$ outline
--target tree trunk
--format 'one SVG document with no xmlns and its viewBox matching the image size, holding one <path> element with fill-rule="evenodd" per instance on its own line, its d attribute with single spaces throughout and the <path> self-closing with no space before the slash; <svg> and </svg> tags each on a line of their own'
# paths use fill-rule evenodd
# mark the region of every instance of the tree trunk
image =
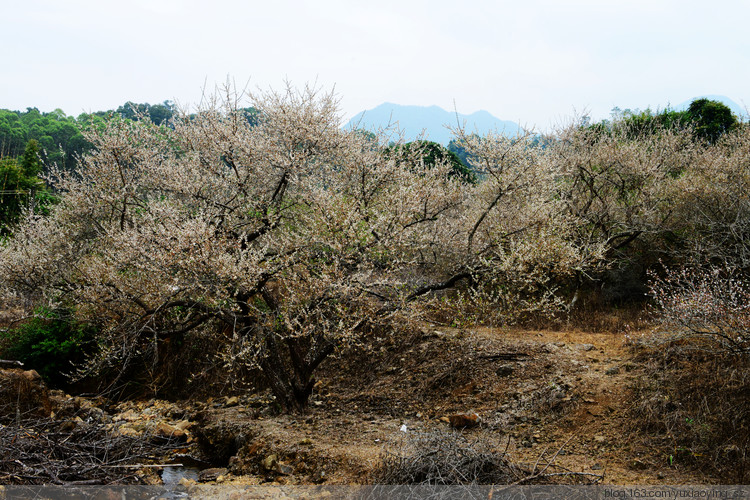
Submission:
<svg viewBox="0 0 750 500">
<path fill-rule="evenodd" d="M 304 412 L 315 383 L 313 374 L 315 370 L 325 358 L 333 352 L 334 348 L 333 344 L 324 339 L 309 339 L 289 338 L 283 343 L 278 342 L 273 332 L 266 332 L 264 354 L 261 364 L 262 371 L 276 399 L 282 407 L 289 411 L 296 412 Z"/>
</svg>

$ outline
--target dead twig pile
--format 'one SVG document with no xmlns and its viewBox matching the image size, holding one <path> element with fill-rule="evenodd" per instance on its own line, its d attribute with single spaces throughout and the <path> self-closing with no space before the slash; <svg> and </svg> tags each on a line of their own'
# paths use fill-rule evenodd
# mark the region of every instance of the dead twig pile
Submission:
<svg viewBox="0 0 750 500">
<path fill-rule="evenodd" d="M 458 432 L 431 431 L 427 432 L 410 432 L 391 449 L 386 448 L 383 452 L 380 465 L 375 474 L 375 482 L 382 484 L 418 484 L 441 485 L 491 484 L 505 484 L 515 482 L 524 476 L 524 472 L 510 461 L 507 453 L 492 449 L 486 441 L 472 441 Z"/>
<path fill-rule="evenodd" d="M 89 423 L 79 420 L 71 430 L 72 421 L 61 422 L 46 418 L 21 421 L 20 425 L 0 425 L 0 484 L 30 485 L 37 484 L 69 485 L 74 484 L 138 484 L 142 482 L 137 473 L 138 467 L 133 465 L 147 463 L 156 459 L 172 447 L 170 442 L 155 443 L 146 435 L 136 437 L 121 435 L 109 430 L 100 422 Z"/>
<path fill-rule="evenodd" d="M 479 438 L 471 439 L 459 432 L 429 431 L 425 432 L 410 432 L 394 446 L 383 451 L 380 464 L 372 477 L 376 484 L 410 485 L 476 485 L 499 484 L 560 484 L 566 482 L 592 484 L 601 480 L 604 476 L 578 473 L 566 470 L 553 463 L 560 450 L 545 461 L 542 455 L 532 469 L 512 461 L 506 444 L 504 451 L 494 447 L 489 439 Z"/>
</svg>

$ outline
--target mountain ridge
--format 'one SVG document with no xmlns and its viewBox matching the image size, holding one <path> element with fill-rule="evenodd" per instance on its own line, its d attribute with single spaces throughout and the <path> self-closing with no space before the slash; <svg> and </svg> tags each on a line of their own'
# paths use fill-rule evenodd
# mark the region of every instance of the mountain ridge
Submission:
<svg viewBox="0 0 750 500">
<path fill-rule="evenodd" d="M 405 141 L 411 141 L 421 138 L 447 145 L 452 138 L 452 134 L 447 127 L 461 125 L 469 132 L 476 132 L 482 134 L 496 130 L 504 135 L 515 136 L 522 132 L 521 127 L 514 122 L 500 119 L 485 110 L 479 110 L 469 114 L 464 114 L 448 111 L 436 105 L 425 106 L 409 105 L 401 105 L 389 102 L 385 102 L 374 108 L 357 113 L 348 121 L 345 127 L 350 128 L 359 128 L 373 132 L 390 127 L 394 128 L 394 138 L 398 131 L 403 132 Z"/>
</svg>

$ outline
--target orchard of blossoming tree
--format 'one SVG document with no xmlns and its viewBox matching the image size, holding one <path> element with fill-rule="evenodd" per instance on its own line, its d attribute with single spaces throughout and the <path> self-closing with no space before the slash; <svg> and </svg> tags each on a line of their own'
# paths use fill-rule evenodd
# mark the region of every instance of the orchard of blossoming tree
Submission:
<svg viewBox="0 0 750 500">
<path fill-rule="evenodd" d="M 336 96 L 314 87 L 244 95 L 225 89 L 193 112 L 176 113 L 171 121 L 134 120 L 118 115 L 92 122 L 82 133 L 91 146 L 72 169 L 47 166 L 49 188 L 57 200 L 42 213 L 31 204 L 0 245 L 0 290 L 21 318 L 35 310 L 65 311 L 72 322 L 94 326 L 95 338 L 77 372 L 81 376 L 114 369 L 123 377 L 170 360 L 178 346 L 209 341 L 214 361 L 230 372 L 257 368 L 283 408 L 299 411 L 305 407 L 314 385 L 316 369 L 329 357 L 383 336 L 398 336 L 422 320 L 449 315 L 479 324 L 504 325 L 551 317 L 562 320 L 594 302 L 646 301 L 651 272 L 658 276 L 653 293 L 664 312 L 665 329 L 687 335 L 700 331 L 710 342 L 747 352 L 747 313 L 740 303 L 727 310 L 737 331 L 685 303 L 695 300 L 720 301 L 713 288 L 684 286 L 665 269 L 687 269 L 716 281 L 716 288 L 743 278 L 750 267 L 750 127 L 735 121 L 719 128 L 689 120 L 692 106 L 685 120 L 660 120 L 648 114 L 595 125 L 576 123 L 547 136 L 487 134 L 481 137 L 456 128 L 454 142 L 472 168 L 456 175 L 457 157 L 434 153 L 434 143 L 390 144 L 380 137 L 342 128 Z"/>
</svg>

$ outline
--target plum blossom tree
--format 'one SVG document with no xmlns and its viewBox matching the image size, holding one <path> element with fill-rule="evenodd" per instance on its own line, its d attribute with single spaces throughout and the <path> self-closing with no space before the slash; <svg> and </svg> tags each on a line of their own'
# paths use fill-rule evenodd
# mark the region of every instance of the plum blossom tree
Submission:
<svg viewBox="0 0 750 500">
<path fill-rule="evenodd" d="M 314 369 L 340 345 L 365 330 L 375 314 L 403 299 L 404 284 L 397 270 L 419 265 L 428 270 L 445 262 L 425 259 L 425 251 L 446 245 L 452 231 L 442 221 L 464 201 L 463 185 L 449 177 L 449 166 L 439 164 L 419 170 L 387 159 L 378 145 L 356 133 L 340 129 L 336 98 L 309 88 L 299 92 L 289 88 L 249 97 L 261 117 L 251 125 L 239 105 L 241 97 L 231 91 L 206 103 L 195 115 L 177 118 L 170 128 L 115 118 L 87 134 L 95 149 L 82 158 L 76 174 L 58 172 L 55 186 L 62 194 L 60 203 L 48 218 L 29 216 L 12 240 L 0 250 L 0 273 L 5 294 L 22 295 L 33 302 L 74 304 L 78 315 L 100 323 L 102 349 L 95 362 L 127 366 L 135 356 L 149 352 L 158 357 L 158 344 L 196 330 L 222 328 L 232 338 L 228 360 L 258 365 L 282 406 L 301 410 L 312 390 Z"/>
<path fill-rule="evenodd" d="M 600 260 L 600 244 L 577 239 L 578 216 L 568 211 L 559 187 L 563 172 L 548 151 L 530 137 L 509 139 L 495 133 L 481 138 L 456 132 L 486 180 L 476 185 L 462 181 L 444 159 L 426 162 L 427 153 L 418 145 L 390 155 L 384 142 L 342 127 L 335 96 L 309 87 L 299 91 L 289 88 L 245 96 L 226 88 L 221 97 L 209 98 L 196 113 L 178 115 L 168 127 L 116 117 L 87 131 L 93 150 L 80 159 L 76 173 L 55 172 L 54 185 L 61 199 L 47 218 L 30 214 L 0 249 L 0 293 L 23 298 L 30 304 L 69 305 L 81 319 L 98 323 L 100 352 L 89 364 L 91 370 L 113 364 L 123 369 L 142 357 L 159 358 L 161 345 L 189 334 L 224 332 L 226 365 L 259 367 L 279 403 L 289 410 L 303 410 L 313 388 L 315 370 L 335 350 L 366 339 L 370 332 L 420 316 L 438 291 L 459 287 L 474 307 L 482 305 L 504 323 L 528 312 L 550 312 L 561 306 L 558 281 Z M 246 101 L 258 112 L 253 121 L 246 119 Z"/>
</svg>

